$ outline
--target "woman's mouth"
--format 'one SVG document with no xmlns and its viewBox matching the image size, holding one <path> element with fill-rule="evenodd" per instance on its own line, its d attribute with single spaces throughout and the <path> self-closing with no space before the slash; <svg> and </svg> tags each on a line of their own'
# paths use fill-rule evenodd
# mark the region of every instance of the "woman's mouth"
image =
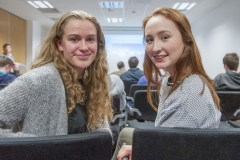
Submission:
<svg viewBox="0 0 240 160">
<path fill-rule="evenodd" d="M 82 54 L 80 55 L 74 55 L 79 59 L 86 59 L 92 54 Z"/>
<path fill-rule="evenodd" d="M 166 55 L 157 55 L 159 56 L 154 56 L 155 59 L 160 60 L 168 56 Z"/>
</svg>

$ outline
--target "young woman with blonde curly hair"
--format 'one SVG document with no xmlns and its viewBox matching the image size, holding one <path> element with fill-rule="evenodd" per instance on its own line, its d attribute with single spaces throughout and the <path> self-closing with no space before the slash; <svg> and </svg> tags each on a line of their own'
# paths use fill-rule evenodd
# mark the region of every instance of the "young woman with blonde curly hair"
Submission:
<svg viewBox="0 0 240 160">
<path fill-rule="evenodd" d="M 108 67 L 106 59 L 105 41 L 103 33 L 99 24 L 95 18 L 86 12 L 78 11 L 72 11 L 61 16 L 51 29 L 47 37 L 41 46 L 39 55 L 33 63 L 31 71 L 26 73 L 17 79 L 10 85 L 0 92 L 0 120 L 7 128 L 11 128 L 20 121 L 22 126 L 19 131 L 14 133 L 9 129 L 0 129 L 0 137 L 38 136 L 61 135 L 93 131 L 103 131 L 111 133 L 108 121 L 112 119 L 112 111 L 110 101 L 108 75 Z"/>
</svg>

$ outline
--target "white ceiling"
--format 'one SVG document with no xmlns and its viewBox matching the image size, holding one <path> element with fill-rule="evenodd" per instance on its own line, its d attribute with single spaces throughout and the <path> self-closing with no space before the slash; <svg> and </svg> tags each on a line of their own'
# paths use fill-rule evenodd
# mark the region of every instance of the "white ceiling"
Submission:
<svg viewBox="0 0 240 160">
<path fill-rule="evenodd" d="M 134 27 L 141 27 L 142 21 L 144 17 L 152 12 L 155 8 L 160 7 L 172 7 L 175 2 L 196 2 L 197 4 L 193 9 L 184 13 L 188 18 L 191 24 L 203 17 L 208 15 L 208 13 L 214 11 L 214 9 L 223 3 L 228 1 L 226 0 L 110 0 L 110 2 L 120 1 L 124 3 L 124 9 L 113 9 L 112 11 L 108 11 L 108 9 L 101 9 L 99 2 L 106 1 L 109 0 L 48 0 L 56 9 L 59 13 L 44 13 L 28 4 L 26 0 L 0 0 L 0 8 L 18 16 L 23 19 L 32 21 L 36 21 L 44 27 L 49 28 L 53 25 L 54 19 L 60 17 L 64 13 L 71 10 L 82 10 L 90 13 L 95 16 L 103 27 L 127 27 L 125 28 Z M 123 23 L 114 24 L 107 22 L 106 18 L 123 18 Z"/>
</svg>

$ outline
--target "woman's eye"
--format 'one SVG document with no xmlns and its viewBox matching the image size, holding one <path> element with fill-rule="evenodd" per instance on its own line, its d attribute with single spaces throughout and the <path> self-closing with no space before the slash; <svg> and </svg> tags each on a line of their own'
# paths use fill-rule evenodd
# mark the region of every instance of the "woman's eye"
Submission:
<svg viewBox="0 0 240 160">
<path fill-rule="evenodd" d="M 168 36 L 162 36 L 161 38 L 162 40 L 166 40 L 170 37 Z"/>
<path fill-rule="evenodd" d="M 152 42 L 154 40 L 152 39 L 146 39 L 145 42 L 148 43 Z"/>
<path fill-rule="evenodd" d="M 75 42 L 79 41 L 78 40 L 77 38 L 71 38 L 70 41 Z"/>
<path fill-rule="evenodd" d="M 90 42 L 94 42 L 96 40 L 93 38 L 88 38 L 87 41 Z"/>
</svg>

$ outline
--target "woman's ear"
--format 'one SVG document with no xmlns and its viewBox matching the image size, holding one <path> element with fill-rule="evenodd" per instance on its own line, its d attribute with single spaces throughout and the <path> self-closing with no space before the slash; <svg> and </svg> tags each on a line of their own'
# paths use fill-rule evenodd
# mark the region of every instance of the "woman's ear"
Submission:
<svg viewBox="0 0 240 160">
<path fill-rule="evenodd" d="M 56 41 L 57 47 L 59 51 L 63 51 L 63 49 L 61 45 L 61 41 L 57 39 Z"/>
</svg>

